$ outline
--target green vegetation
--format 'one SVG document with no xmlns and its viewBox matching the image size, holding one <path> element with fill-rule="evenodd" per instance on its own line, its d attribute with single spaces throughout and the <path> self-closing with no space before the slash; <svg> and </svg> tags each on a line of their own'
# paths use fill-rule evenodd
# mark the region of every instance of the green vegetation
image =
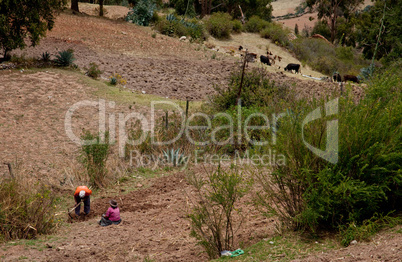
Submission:
<svg viewBox="0 0 402 262">
<path fill-rule="evenodd" d="M 301 228 L 307 228 L 313 232 L 318 228 L 325 228 L 340 229 L 344 225 L 352 223 L 360 225 L 366 220 L 379 215 L 385 215 L 392 211 L 400 211 L 398 204 L 401 200 L 402 196 L 399 189 L 402 184 L 402 177 L 400 164 L 402 156 L 401 144 L 402 136 L 400 125 L 402 107 L 400 75 L 397 71 L 397 64 L 393 69 L 382 74 L 374 79 L 366 91 L 366 97 L 356 104 L 352 96 L 340 97 L 339 102 L 339 160 L 334 164 L 329 163 L 315 155 L 304 146 L 303 136 L 313 146 L 319 148 L 326 148 L 331 141 L 326 141 L 325 137 L 327 121 L 321 119 L 315 121 L 313 125 L 302 127 L 300 122 L 305 118 L 307 113 L 323 105 L 326 100 L 307 103 L 301 100 L 291 107 L 283 104 L 291 110 L 285 117 L 281 118 L 277 139 L 273 149 L 286 154 L 286 159 L 291 159 L 286 166 L 275 166 L 271 176 L 257 176 L 265 191 L 259 198 L 261 204 L 265 205 L 268 214 L 277 215 L 290 227 Z"/>
<path fill-rule="evenodd" d="M 88 76 L 93 78 L 96 79 L 103 73 L 99 68 L 99 67 L 96 63 L 92 62 L 89 64 L 90 66 L 87 70 L 86 75 L 88 75 Z"/>
<path fill-rule="evenodd" d="M 268 26 L 269 22 L 266 21 L 255 15 L 254 15 L 246 22 L 245 27 L 245 31 L 253 33 L 258 33 L 262 30 L 266 28 Z"/>
<path fill-rule="evenodd" d="M 109 133 L 101 134 L 96 136 L 92 134 L 88 131 L 84 131 L 86 132 L 82 135 L 82 139 L 86 142 L 82 146 L 82 150 L 81 161 L 84 165 L 87 171 L 88 176 L 90 185 L 96 188 L 100 188 L 108 184 L 107 175 L 106 162 L 109 156 L 110 152 L 109 137 Z"/>
<path fill-rule="evenodd" d="M 220 12 L 212 14 L 206 22 L 206 28 L 209 33 L 214 37 L 220 39 L 229 39 L 233 28 L 232 17 L 227 13 L 223 13 Z"/>
<path fill-rule="evenodd" d="M 238 0 L 226 1 L 204 0 L 199 1 L 191 0 L 190 1 L 184 0 L 171 0 L 169 2 L 171 7 L 174 7 L 177 14 L 189 16 L 194 17 L 198 15 L 202 18 L 207 15 L 212 15 L 216 12 L 222 12 L 227 13 L 234 17 L 241 17 L 239 6 L 241 7 L 246 17 L 250 17 L 253 15 L 257 15 L 267 21 L 271 21 L 272 11 L 272 7 L 270 4 L 273 0 Z"/>
<path fill-rule="evenodd" d="M 57 223 L 54 217 L 54 211 L 55 199 L 47 185 L 36 183 L 36 185 L 22 179 L 18 175 L 18 177 L 8 180 L 3 181 L 0 186 L 0 232 L 1 230 L 0 240 L 5 241 L 13 239 L 31 239 L 36 237 L 37 235 L 50 233 Z"/>
<path fill-rule="evenodd" d="M 309 239 L 300 234 L 292 232 L 291 232 L 265 239 L 253 245 L 244 248 L 245 254 L 234 258 L 230 258 L 230 261 L 290 261 L 296 259 L 305 257 L 311 254 L 325 252 L 334 248 L 338 247 L 337 243 L 333 240 L 325 238 L 317 241 L 317 239 Z M 223 257 L 217 260 L 220 261 L 224 261 L 228 258 Z"/>
<path fill-rule="evenodd" d="M 205 38 L 204 27 L 197 19 L 193 19 L 187 20 L 183 18 L 178 18 L 172 14 L 168 14 L 165 20 L 161 20 L 155 25 L 155 29 L 164 35 L 181 37 L 182 36 L 191 36 L 190 41 L 202 40 Z"/>
<path fill-rule="evenodd" d="M 197 239 L 199 244 L 204 248 L 210 258 L 215 258 L 220 256 L 220 252 L 224 250 L 233 250 L 234 234 L 240 224 L 239 219 L 234 220 L 234 214 L 241 215 L 241 210 L 237 208 L 237 203 L 244 195 L 248 190 L 246 182 L 238 170 L 231 170 L 225 171 L 219 167 L 216 171 L 208 174 L 205 180 L 199 175 L 188 175 L 188 181 L 196 189 L 196 199 L 194 202 L 194 207 L 189 215 L 191 223 L 191 235 Z"/>
<path fill-rule="evenodd" d="M 64 67 L 68 67 L 73 65 L 73 61 L 75 60 L 73 52 L 73 50 L 69 49 L 70 50 L 62 51 L 58 52 L 58 53 L 53 61 L 56 66 Z"/>
<path fill-rule="evenodd" d="M 277 45 L 281 46 L 286 47 L 290 45 L 290 40 L 289 42 L 288 36 L 291 32 L 289 28 L 285 28 L 280 24 L 271 22 L 260 32 L 261 37 L 270 39 Z"/>
<path fill-rule="evenodd" d="M 129 11 L 129 12 L 126 17 L 126 21 L 127 21 L 143 26 L 148 26 L 152 19 L 154 15 L 154 13 L 156 9 L 156 5 L 153 1 L 143 0 L 139 0 L 135 5 L 133 9 Z"/>
<path fill-rule="evenodd" d="M 26 45 L 25 38 L 29 38 L 30 42 L 34 46 L 39 43 L 39 40 L 46 35 L 47 30 L 51 30 L 53 27 L 56 14 L 64 6 L 64 0 L 58 0 L 51 1 L 43 0 L 39 0 L 34 3 L 28 0 L 12 0 L 8 1 L 0 1 L 0 49 L 2 49 L 4 53 L 4 58 L 7 58 L 9 52 L 17 48 L 25 49 Z M 29 12 L 21 12 L 21 10 L 29 10 Z"/>
<path fill-rule="evenodd" d="M 301 62 L 310 65 L 315 70 L 327 75 L 332 75 L 336 71 L 341 73 L 342 75 L 347 74 L 358 75 L 361 68 L 368 66 L 369 62 L 363 59 L 357 51 L 350 47 L 335 47 L 329 44 L 325 41 L 321 39 L 307 38 L 298 38 L 290 43 L 289 48 Z"/>
</svg>

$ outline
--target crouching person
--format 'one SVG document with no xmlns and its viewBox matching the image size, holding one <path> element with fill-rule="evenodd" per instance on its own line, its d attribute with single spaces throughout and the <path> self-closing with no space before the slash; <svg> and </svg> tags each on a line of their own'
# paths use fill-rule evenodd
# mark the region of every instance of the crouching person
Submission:
<svg viewBox="0 0 402 262">
<path fill-rule="evenodd" d="M 108 203 L 110 203 L 110 206 L 105 214 L 103 214 L 101 219 L 98 223 L 102 226 L 108 226 L 113 224 L 117 225 L 121 222 L 120 213 L 117 202 L 114 200 L 112 200 Z"/>
</svg>

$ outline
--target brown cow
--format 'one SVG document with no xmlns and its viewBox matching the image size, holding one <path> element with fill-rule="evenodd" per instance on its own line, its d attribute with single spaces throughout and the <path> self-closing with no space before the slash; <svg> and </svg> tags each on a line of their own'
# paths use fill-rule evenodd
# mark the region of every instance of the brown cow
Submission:
<svg viewBox="0 0 402 262">
<path fill-rule="evenodd" d="M 350 75 L 344 75 L 344 82 L 349 81 L 356 82 L 354 83 L 359 83 L 359 81 L 357 77 L 358 76 Z"/>
</svg>

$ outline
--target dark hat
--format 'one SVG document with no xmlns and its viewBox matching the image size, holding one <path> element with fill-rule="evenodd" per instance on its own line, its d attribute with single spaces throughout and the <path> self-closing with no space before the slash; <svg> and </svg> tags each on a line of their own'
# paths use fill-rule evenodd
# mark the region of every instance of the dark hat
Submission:
<svg viewBox="0 0 402 262">
<path fill-rule="evenodd" d="M 109 202 L 112 208 L 113 206 L 114 208 L 118 206 L 117 202 L 114 200 L 110 200 Z"/>
</svg>

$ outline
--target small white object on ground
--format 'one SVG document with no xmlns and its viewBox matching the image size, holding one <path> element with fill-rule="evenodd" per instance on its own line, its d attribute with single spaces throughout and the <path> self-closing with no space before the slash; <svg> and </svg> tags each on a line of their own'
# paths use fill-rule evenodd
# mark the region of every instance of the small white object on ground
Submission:
<svg viewBox="0 0 402 262">
<path fill-rule="evenodd" d="M 181 36 L 180 39 L 180 41 L 185 41 L 186 40 L 186 36 Z"/>
<path fill-rule="evenodd" d="M 231 256 L 232 254 L 230 251 L 224 250 L 222 251 L 221 252 L 221 256 Z"/>
</svg>

